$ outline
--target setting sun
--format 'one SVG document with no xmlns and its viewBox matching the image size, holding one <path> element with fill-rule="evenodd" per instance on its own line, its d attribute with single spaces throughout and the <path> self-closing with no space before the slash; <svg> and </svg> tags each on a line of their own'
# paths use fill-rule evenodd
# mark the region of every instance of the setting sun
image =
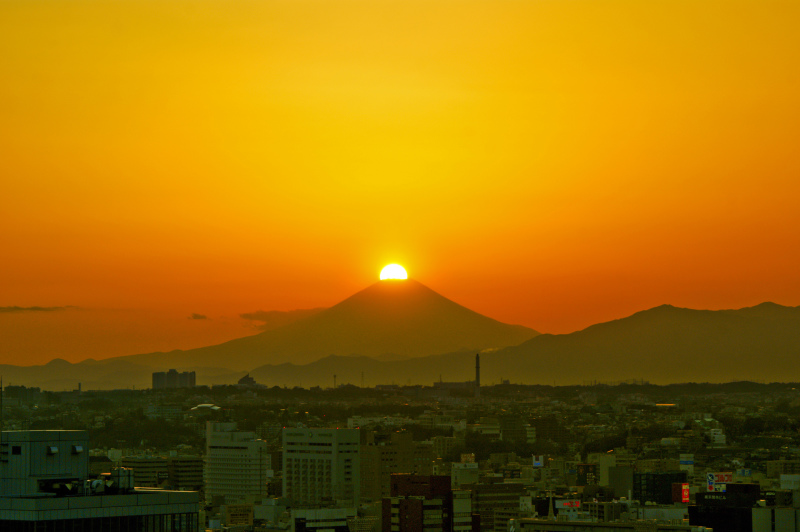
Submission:
<svg viewBox="0 0 800 532">
<path fill-rule="evenodd" d="M 407 279 L 407 273 L 405 269 L 401 266 L 397 264 L 390 264 L 383 268 L 380 274 L 380 280 L 394 279 L 398 279 L 403 280 Z"/>
</svg>

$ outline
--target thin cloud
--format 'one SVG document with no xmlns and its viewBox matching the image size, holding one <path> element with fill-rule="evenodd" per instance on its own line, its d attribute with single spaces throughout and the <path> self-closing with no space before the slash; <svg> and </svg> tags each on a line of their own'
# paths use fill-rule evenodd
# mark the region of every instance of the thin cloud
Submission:
<svg viewBox="0 0 800 532">
<path fill-rule="evenodd" d="M 188 319 L 193 320 L 204 320 L 209 318 L 205 315 L 196 313 L 192 313 L 189 317 Z"/>
<path fill-rule="evenodd" d="M 31 312 L 51 312 L 71 310 L 77 309 L 80 307 L 72 306 L 60 306 L 48 307 L 34 306 L 30 307 L 10 306 L 5 307 L 0 307 L 0 313 L 8 313 Z"/>
<path fill-rule="evenodd" d="M 322 308 L 314 308 L 312 309 L 301 309 L 289 311 L 258 311 L 240 314 L 241 318 L 257 322 L 262 322 L 255 326 L 261 331 L 271 330 L 306 318 L 326 309 Z"/>
</svg>

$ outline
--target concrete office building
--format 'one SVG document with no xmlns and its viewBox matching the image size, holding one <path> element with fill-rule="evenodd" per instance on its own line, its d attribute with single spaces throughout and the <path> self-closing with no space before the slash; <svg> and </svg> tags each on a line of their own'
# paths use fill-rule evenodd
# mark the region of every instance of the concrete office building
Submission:
<svg viewBox="0 0 800 532">
<path fill-rule="evenodd" d="M 238 432 L 236 423 L 206 422 L 206 452 L 204 474 L 206 500 L 210 502 L 215 496 L 224 496 L 226 503 L 251 502 L 258 497 L 263 497 L 267 495 L 268 472 L 271 468 L 271 457 L 268 451 L 266 442 L 257 438 L 254 432 Z"/>
<path fill-rule="evenodd" d="M 88 479 L 88 437 L 85 431 L 59 431 L 9 431 L 0 433 L 0 529 L 4 532 L 52 532 L 66 530 L 77 532 L 104 530 L 146 530 L 154 532 L 196 532 L 198 528 L 198 508 L 199 496 L 197 492 L 175 492 L 134 488 L 132 472 L 124 469 L 114 469 L 105 479 Z"/>
<path fill-rule="evenodd" d="M 477 517 L 472 512 L 472 504 L 469 491 L 451 489 L 450 478 L 446 476 L 432 475 L 427 476 L 403 474 L 391 475 L 390 497 L 382 500 L 382 532 L 416 532 L 420 531 L 437 532 L 469 532 L 478 529 Z"/>
<path fill-rule="evenodd" d="M 316 509 L 295 509 L 291 510 L 290 530 L 293 532 L 311 532 L 315 531 L 324 532 L 351 532 L 347 521 L 352 520 L 356 517 L 356 510 L 353 508 L 320 508 Z"/>
<path fill-rule="evenodd" d="M 162 485 L 166 483 L 168 476 L 168 463 L 167 458 L 155 456 L 126 456 L 120 461 L 119 465 L 124 468 L 133 470 L 134 484 L 135 487 L 163 487 Z"/>
<path fill-rule="evenodd" d="M 361 483 L 360 442 L 360 431 L 356 429 L 312 429 L 304 428 L 290 429 L 283 429 L 283 496 L 289 498 L 295 507 L 312 507 L 324 504 L 335 504 L 341 507 L 356 507 L 360 500 Z"/>
<path fill-rule="evenodd" d="M 479 464 L 473 462 L 471 463 L 453 463 L 451 470 L 451 478 L 453 489 L 459 489 L 462 485 L 469 484 L 474 484 L 479 481 L 480 475 Z"/>
<path fill-rule="evenodd" d="M 204 477 L 203 479 L 204 465 L 203 459 L 199 456 L 177 456 L 168 458 L 168 485 L 169 489 L 197 491 L 203 490 L 204 486 Z"/>
<path fill-rule="evenodd" d="M 496 521 L 495 514 L 499 513 L 505 516 L 518 514 L 520 506 L 520 499 L 525 493 L 525 488 L 523 484 L 515 483 L 504 483 L 500 478 L 490 478 L 485 482 L 461 485 L 462 489 L 470 490 L 472 494 L 472 511 L 480 516 L 480 531 L 495 531 Z"/>
<path fill-rule="evenodd" d="M 372 432 L 368 434 L 367 443 L 360 446 L 361 460 L 361 498 L 366 501 L 377 501 L 390 495 L 390 475 L 398 473 L 412 473 L 422 475 L 428 475 L 432 474 L 433 446 L 423 443 L 414 441 L 411 432 L 392 432 L 388 441 L 375 444 Z"/>
<path fill-rule="evenodd" d="M 177 490 L 199 491 L 203 490 L 203 459 L 198 456 L 174 456 L 170 457 L 150 456 L 126 456 L 120 460 L 120 466 L 133 471 L 134 487 L 159 487 Z"/>
</svg>

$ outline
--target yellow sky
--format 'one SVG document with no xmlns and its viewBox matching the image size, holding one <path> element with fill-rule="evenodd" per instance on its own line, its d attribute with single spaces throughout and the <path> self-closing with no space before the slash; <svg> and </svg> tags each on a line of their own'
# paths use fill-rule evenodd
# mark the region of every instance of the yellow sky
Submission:
<svg viewBox="0 0 800 532">
<path fill-rule="evenodd" d="M 738 307 L 767 300 L 800 305 L 800 158 L 800 2 L 588 0 L 466 1 L 36 1 L 0 3 L 0 250 L 0 306 L 64 305 L 235 315 L 247 311 L 327 306 L 374 281 L 384 263 L 402 262 L 413 277 L 454 300 L 489 316 L 547 331 L 565 332 L 663 303 L 707 308 Z"/>
</svg>

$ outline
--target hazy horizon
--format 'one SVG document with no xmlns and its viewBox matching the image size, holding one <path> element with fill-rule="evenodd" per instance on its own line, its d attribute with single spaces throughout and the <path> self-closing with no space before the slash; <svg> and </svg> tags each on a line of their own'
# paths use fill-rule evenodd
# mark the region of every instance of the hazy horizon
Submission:
<svg viewBox="0 0 800 532">
<path fill-rule="evenodd" d="M 74 307 L 36 308 L 16 308 L 0 307 L 0 335 L 4 340 L 4 356 L 0 356 L 0 363 L 24 366 L 44 364 L 54 359 L 62 359 L 74 363 L 90 359 L 101 360 L 120 356 L 191 349 L 215 345 L 234 339 L 253 335 L 303 319 L 327 308 L 257 311 L 226 315 L 201 315 L 197 313 L 154 311 L 143 309 L 89 309 Z M 567 331 L 547 331 L 524 325 L 543 334 L 567 334 L 583 330 L 594 325 L 624 318 L 656 307 L 647 307 Z M 693 310 L 729 310 L 725 307 Z M 738 308 L 755 306 L 765 302 Z"/>
</svg>

